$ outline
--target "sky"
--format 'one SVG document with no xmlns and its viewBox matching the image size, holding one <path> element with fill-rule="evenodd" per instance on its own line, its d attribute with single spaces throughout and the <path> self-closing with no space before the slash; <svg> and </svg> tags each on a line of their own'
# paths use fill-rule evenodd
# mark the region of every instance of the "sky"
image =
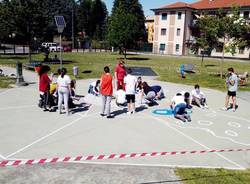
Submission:
<svg viewBox="0 0 250 184">
<path fill-rule="evenodd" d="M 153 12 L 149 9 L 158 8 L 165 5 L 172 3 L 174 3 L 180 1 L 186 2 L 188 3 L 198 1 L 196 0 L 139 0 L 143 7 L 145 16 L 152 15 L 153 15 Z M 113 4 L 113 0 L 102 0 L 105 2 L 108 9 L 111 14 L 111 12 Z"/>
</svg>

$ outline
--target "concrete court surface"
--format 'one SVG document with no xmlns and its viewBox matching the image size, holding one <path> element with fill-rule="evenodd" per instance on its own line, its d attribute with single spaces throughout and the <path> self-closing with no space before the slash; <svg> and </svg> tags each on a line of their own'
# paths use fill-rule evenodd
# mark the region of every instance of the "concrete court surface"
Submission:
<svg viewBox="0 0 250 184">
<path fill-rule="evenodd" d="M 211 89 L 203 89 L 208 99 L 209 109 L 203 110 L 194 107 L 192 115 L 192 123 L 183 123 L 171 117 L 153 115 L 151 110 L 165 108 L 170 99 L 178 92 L 185 90 L 190 91 L 193 86 L 188 86 L 156 81 L 148 78 L 146 80 L 151 84 L 158 84 L 162 85 L 166 94 L 166 99 L 160 101 L 158 106 L 151 107 L 146 109 L 138 108 L 138 112 L 134 115 L 127 115 L 123 110 L 112 103 L 112 110 L 116 116 L 114 119 L 109 120 L 100 116 L 101 102 L 100 98 L 87 95 L 85 98 L 81 99 L 79 103 L 83 103 L 90 108 L 82 108 L 75 110 L 71 116 L 61 115 L 57 113 L 44 112 L 37 107 L 38 97 L 38 90 L 37 83 L 31 84 L 27 87 L 23 87 L 0 91 L 0 160 L 33 159 L 85 155 L 103 155 L 110 154 L 173 151 L 183 151 L 211 149 L 242 148 L 250 148 L 250 114 L 248 109 L 250 102 L 244 99 L 238 99 L 239 109 L 235 112 L 225 112 L 219 109 L 223 106 L 225 94 Z M 218 153 L 153 157 L 138 158 L 130 159 L 118 159 L 90 162 L 81 162 L 79 163 L 102 164 L 112 164 L 149 167 L 197 167 L 212 168 L 245 169 L 250 167 L 250 152 L 231 152 L 229 153 Z M 77 94 L 86 96 L 89 83 L 94 80 L 81 80 L 77 82 Z M 26 81 L 31 82 L 37 82 L 37 77 L 34 73 L 28 72 L 24 72 Z M 7 170 L 1 169 L 0 171 L 4 172 Z"/>
</svg>

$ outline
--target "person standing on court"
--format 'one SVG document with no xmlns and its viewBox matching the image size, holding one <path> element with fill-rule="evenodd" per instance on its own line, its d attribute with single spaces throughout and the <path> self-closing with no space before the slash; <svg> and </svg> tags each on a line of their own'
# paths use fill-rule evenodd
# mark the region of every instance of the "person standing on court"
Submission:
<svg viewBox="0 0 250 184">
<path fill-rule="evenodd" d="M 103 102 L 102 107 L 102 111 L 100 115 L 103 116 L 107 116 L 107 118 L 113 118 L 113 116 L 111 116 L 111 103 L 113 92 L 113 84 L 112 86 L 113 78 L 111 74 L 110 75 L 110 70 L 108 66 L 105 66 L 104 69 L 104 73 L 101 78 L 101 88 L 102 102 Z M 106 111 L 106 115 L 105 113 Z"/>
<path fill-rule="evenodd" d="M 126 98 L 128 106 L 128 110 L 127 114 L 134 114 L 135 112 L 135 97 L 136 89 L 137 79 L 136 77 L 132 75 L 132 71 L 130 67 L 128 70 L 128 74 L 127 75 L 124 79 L 124 81 L 126 92 Z"/>
<path fill-rule="evenodd" d="M 228 68 L 228 75 L 226 81 L 227 90 L 228 90 L 226 97 L 225 103 L 225 107 L 222 109 L 226 111 L 228 110 L 228 108 L 230 97 L 232 97 L 233 106 L 232 109 L 234 113 L 236 110 L 236 93 L 238 89 L 238 78 L 236 74 L 234 73 L 234 69 L 232 68 Z"/>
<path fill-rule="evenodd" d="M 48 75 L 49 70 L 50 72 L 50 67 L 47 65 L 41 66 L 41 69 L 39 71 L 39 87 L 40 95 L 42 99 L 43 103 L 42 102 L 44 109 L 44 111 L 48 111 L 51 109 L 47 109 L 47 106 L 49 102 L 49 95 L 50 85 L 51 81 Z"/>
<path fill-rule="evenodd" d="M 62 103 L 64 103 L 65 111 L 66 109 L 66 114 L 69 115 L 69 108 L 68 104 L 70 93 L 70 88 L 71 80 L 69 76 L 67 74 L 66 76 L 67 72 L 66 68 L 62 68 L 61 73 L 58 78 L 57 81 L 58 100 L 58 107 L 60 115 L 62 112 Z"/>
<path fill-rule="evenodd" d="M 123 60 L 119 60 L 119 62 L 115 68 L 115 75 L 116 85 L 116 89 L 119 90 L 119 86 L 122 86 L 123 88 L 123 90 L 125 90 L 124 79 L 125 75 L 126 77 L 126 73 L 125 62 Z"/>
</svg>

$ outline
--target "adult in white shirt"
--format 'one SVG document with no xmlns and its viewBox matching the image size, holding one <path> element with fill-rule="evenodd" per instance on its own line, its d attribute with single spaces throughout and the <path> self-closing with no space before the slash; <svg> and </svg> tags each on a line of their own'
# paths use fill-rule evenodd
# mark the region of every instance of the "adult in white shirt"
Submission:
<svg viewBox="0 0 250 184">
<path fill-rule="evenodd" d="M 128 112 L 126 113 L 131 114 L 135 113 L 135 97 L 136 89 L 137 79 L 136 77 L 132 75 L 132 70 L 130 67 L 127 72 L 127 76 L 124 78 L 124 82 L 126 91 L 126 98 L 128 106 Z"/>
<path fill-rule="evenodd" d="M 190 116 L 186 111 L 187 104 L 186 103 L 184 99 L 184 97 L 181 93 L 177 93 L 176 96 L 173 97 L 171 101 L 172 102 L 171 107 L 173 110 L 174 116 L 176 119 L 180 119 L 181 121 L 186 122 L 186 120 L 190 122 L 191 121 L 191 117 Z"/>
<path fill-rule="evenodd" d="M 69 76 L 67 74 L 66 76 L 67 70 L 64 68 L 62 68 L 61 73 L 57 80 L 58 97 L 58 107 L 60 115 L 62 112 L 62 104 L 64 101 L 64 105 L 67 115 L 69 115 L 69 109 L 68 104 L 70 93 L 70 86 L 71 80 Z"/>
<path fill-rule="evenodd" d="M 207 108 L 208 107 L 206 103 L 206 98 L 204 93 L 200 90 L 200 87 L 197 83 L 194 87 L 194 88 L 191 92 L 192 99 L 192 103 L 193 105 L 197 105 L 199 107 L 203 109 L 205 107 Z"/>
</svg>

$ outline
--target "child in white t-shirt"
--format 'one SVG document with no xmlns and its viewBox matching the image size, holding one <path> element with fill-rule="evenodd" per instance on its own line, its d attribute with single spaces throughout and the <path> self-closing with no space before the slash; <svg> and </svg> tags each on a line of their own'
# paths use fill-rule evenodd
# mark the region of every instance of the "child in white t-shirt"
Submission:
<svg viewBox="0 0 250 184">
<path fill-rule="evenodd" d="M 98 96 L 100 95 L 100 80 L 99 80 L 92 82 L 89 86 L 88 93 L 93 95 Z"/>
<path fill-rule="evenodd" d="M 197 105 L 199 107 L 203 109 L 205 108 L 209 108 L 208 107 L 206 103 L 206 98 L 204 93 L 200 90 L 200 86 L 198 84 L 194 86 L 194 90 L 192 90 L 191 95 L 192 99 L 192 103 L 193 105 Z"/>
<path fill-rule="evenodd" d="M 126 92 L 124 91 L 122 86 L 121 85 L 118 87 L 118 91 L 117 89 L 115 96 L 116 94 L 116 104 L 119 106 L 126 106 Z"/>
<path fill-rule="evenodd" d="M 172 98 L 171 103 L 172 103 L 171 106 L 175 118 L 180 120 L 184 122 L 189 121 L 189 122 L 191 121 L 191 117 L 190 116 L 186 111 L 187 105 L 185 101 L 184 96 L 180 93 L 178 93 Z"/>
</svg>

